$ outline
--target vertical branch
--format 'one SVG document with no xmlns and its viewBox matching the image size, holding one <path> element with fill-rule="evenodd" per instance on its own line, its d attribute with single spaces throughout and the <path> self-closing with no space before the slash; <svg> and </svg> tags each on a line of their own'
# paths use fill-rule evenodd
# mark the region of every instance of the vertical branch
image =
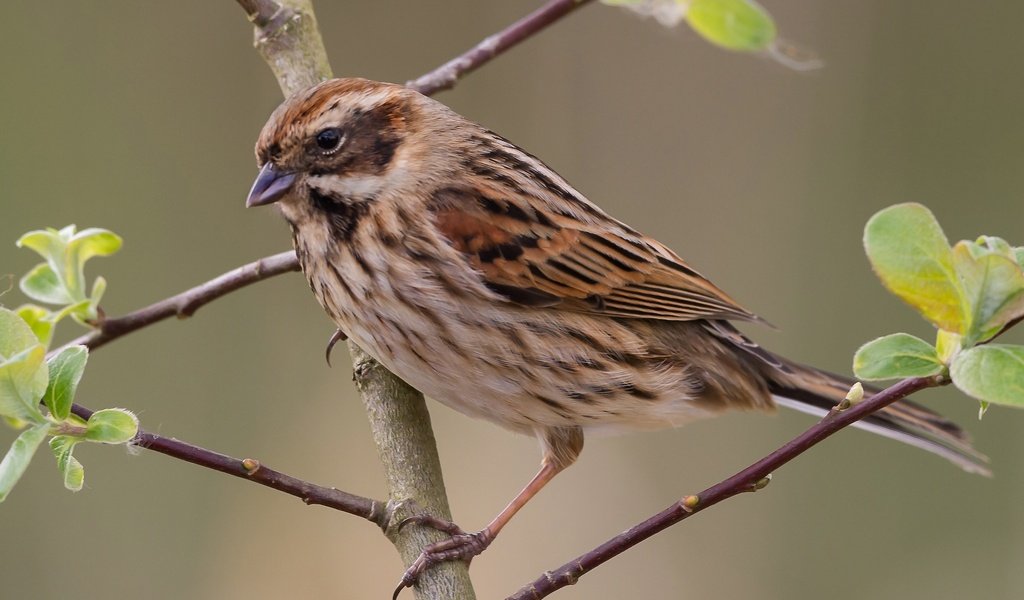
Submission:
<svg viewBox="0 0 1024 600">
<path fill-rule="evenodd" d="M 421 511 L 450 520 L 450 512 L 429 415 L 422 394 L 392 374 L 353 343 L 349 342 L 355 368 L 355 380 L 370 421 L 373 436 L 384 468 L 390 494 L 389 511 L 391 522 L 385 524 L 385 532 L 399 550 L 404 564 L 409 565 L 417 558 L 422 548 L 444 538 L 445 534 L 429 528 L 410 526 L 397 533 L 395 526 L 404 518 Z M 425 571 L 419 579 L 415 591 L 425 596 L 427 589 L 435 590 L 429 598 L 474 598 L 466 563 L 460 562 L 445 562 Z M 402 504 L 409 499 L 415 500 L 415 504 Z"/>
<path fill-rule="evenodd" d="M 285 97 L 331 77 L 331 70 L 310 0 L 283 0 L 279 3 L 274 0 L 238 0 L 255 26 L 255 48 L 268 64 L 279 84 Z"/>
<path fill-rule="evenodd" d="M 393 507 L 395 501 L 412 500 L 435 515 L 447 519 L 451 518 L 436 447 L 423 395 L 381 366 L 354 344 L 350 344 L 356 381 L 368 414 L 375 441 L 385 469 Z M 255 46 L 270 67 L 286 97 L 331 76 L 331 71 L 310 0 L 284 0 L 279 4 L 273 0 L 238 0 L 255 26 Z M 452 562 L 431 570 L 423 575 L 415 589 L 416 598 L 436 600 L 475 600 L 466 563 Z M 440 534 L 411 526 L 398 535 L 390 534 L 405 564 L 411 564 L 425 544 L 440 540 Z"/>
</svg>

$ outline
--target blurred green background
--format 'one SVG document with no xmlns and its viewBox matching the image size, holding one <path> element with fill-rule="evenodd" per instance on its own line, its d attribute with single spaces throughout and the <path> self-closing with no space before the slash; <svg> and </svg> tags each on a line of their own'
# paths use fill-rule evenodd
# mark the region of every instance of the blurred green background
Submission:
<svg viewBox="0 0 1024 600">
<path fill-rule="evenodd" d="M 785 36 L 815 50 L 828 64 L 820 72 L 796 73 L 763 59 L 717 51 L 685 29 L 669 30 L 610 7 L 590 6 L 464 81 L 439 99 L 539 155 L 609 212 L 669 244 L 740 301 L 782 328 L 750 330 L 758 340 L 791 357 L 847 373 L 853 350 L 870 338 L 899 329 L 930 337 L 927 325 L 882 289 L 871 273 L 859 245 L 863 223 L 878 208 L 913 199 L 930 205 L 953 240 L 985 233 L 1024 243 L 1023 3 L 938 0 L 765 1 Z M 103 226 L 125 237 L 123 253 L 90 264 L 110 280 L 104 307 L 116 316 L 289 245 L 286 225 L 271 211 L 245 211 L 242 203 L 255 172 L 252 142 L 280 97 L 275 81 L 251 46 L 251 28 L 232 0 L 66 2 L 7 0 L 0 28 L 0 273 L 22 274 L 38 260 L 13 242 L 24 231 L 44 226 Z M 994 407 L 979 424 L 976 404 L 949 389 L 919 397 L 968 425 L 997 472 L 993 480 L 965 475 L 942 460 L 860 432 L 845 432 L 780 471 L 767 491 L 734 500 L 645 543 L 555 596 L 562 599 L 669 598 L 848 599 L 1020 598 L 1024 589 L 1024 413 Z M 86 490 L 66 493 L 45 450 L 0 511 L 0 595 L 10 598 L 385 598 L 402 571 L 397 555 L 375 527 L 353 517 L 303 505 L 291 497 L 157 455 L 91 446 L 77 452 L 86 467 Z M 86 406 L 133 408 L 148 429 L 242 457 L 247 455 L 302 478 L 381 498 L 386 490 L 342 350 L 331 370 L 323 362 L 323 347 L 332 329 L 298 275 L 287 275 L 229 296 L 183 322 L 167 322 L 124 339 L 94 354 L 78 397 Z M 581 460 L 533 501 L 472 568 L 480 598 L 498 598 L 665 506 L 734 472 L 810 425 L 810 418 L 785 411 L 777 416 L 738 415 L 662 432 L 589 439 Z M 407 2 L 318 2 L 320 22 L 336 73 L 402 82 L 432 68 L 538 5 L 539 0 Z M 468 529 L 481 528 L 533 473 L 539 458 L 535 443 L 430 403 L 456 521 Z M 16 290 L 0 298 L 9 307 L 23 301 Z"/>
</svg>

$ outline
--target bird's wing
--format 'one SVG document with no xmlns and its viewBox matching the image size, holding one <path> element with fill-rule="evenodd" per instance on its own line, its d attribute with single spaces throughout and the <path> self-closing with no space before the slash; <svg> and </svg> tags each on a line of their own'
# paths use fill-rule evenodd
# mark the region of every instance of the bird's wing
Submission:
<svg viewBox="0 0 1024 600">
<path fill-rule="evenodd" d="M 480 272 L 487 287 L 510 301 L 524 306 L 545 307 L 618 317 L 687 321 L 702 319 L 759 320 L 662 244 L 613 219 L 577 193 L 549 170 L 545 184 L 530 188 L 506 178 L 477 180 L 471 185 L 445 188 L 436 193 L 428 206 L 438 232 Z"/>
</svg>

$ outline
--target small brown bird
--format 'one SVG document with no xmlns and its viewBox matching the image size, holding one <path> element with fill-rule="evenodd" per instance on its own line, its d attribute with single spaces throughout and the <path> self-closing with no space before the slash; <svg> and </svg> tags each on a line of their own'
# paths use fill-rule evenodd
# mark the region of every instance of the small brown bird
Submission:
<svg viewBox="0 0 1024 600">
<path fill-rule="evenodd" d="M 759 320 L 665 246 L 607 215 L 538 159 L 507 140 L 429 98 L 401 86 L 358 79 L 334 79 L 292 96 L 272 114 L 255 149 L 261 170 L 247 200 L 248 207 L 276 203 L 292 229 L 294 247 L 314 295 L 340 329 L 393 372 L 429 396 L 457 410 L 539 438 L 544 453 L 539 473 L 485 529 L 471 535 L 424 515 L 417 521 L 457 532 L 452 538 L 426 548 L 402 580 L 410 586 L 423 569 L 441 560 L 468 559 L 482 551 L 512 517 L 534 494 L 579 456 L 586 432 L 670 427 L 730 410 L 771 410 L 778 404 L 821 415 L 843 399 L 852 382 L 787 360 L 763 349 L 735 329 L 729 320 Z M 947 458 L 968 471 L 986 473 L 985 461 L 958 426 L 915 404 L 903 400 L 858 425 Z"/>
</svg>

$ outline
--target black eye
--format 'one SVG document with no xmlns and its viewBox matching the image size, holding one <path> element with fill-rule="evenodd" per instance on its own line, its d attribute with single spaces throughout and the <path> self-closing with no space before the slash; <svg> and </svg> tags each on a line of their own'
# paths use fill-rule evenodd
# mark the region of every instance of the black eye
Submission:
<svg viewBox="0 0 1024 600">
<path fill-rule="evenodd" d="M 339 148 L 343 140 L 343 136 L 341 132 L 338 128 L 330 128 L 319 131 L 315 138 L 318 147 L 325 152 L 334 152 Z"/>
</svg>

